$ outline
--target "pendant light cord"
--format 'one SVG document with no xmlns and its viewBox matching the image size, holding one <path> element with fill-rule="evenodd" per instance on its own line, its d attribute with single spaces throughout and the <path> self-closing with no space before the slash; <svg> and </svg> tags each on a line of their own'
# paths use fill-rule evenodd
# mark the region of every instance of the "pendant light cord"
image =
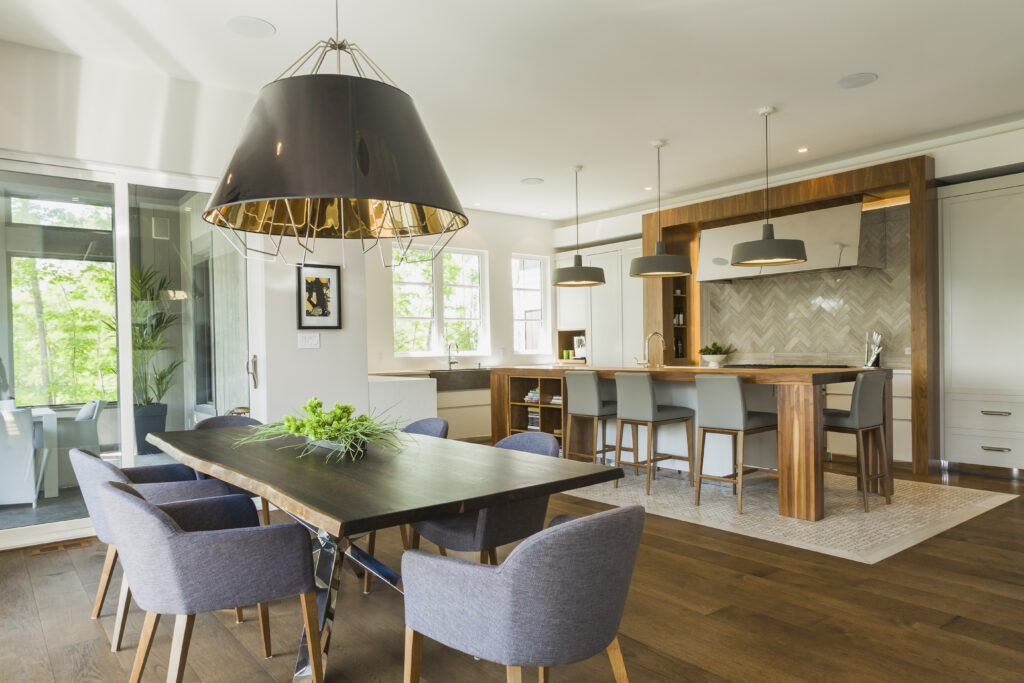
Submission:
<svg viewBox="0 0 1024 683">
<path fill-rule="evenodd" d="M 578 178 L 580 167 L 576 166 L 574 169 L 575 173 L 575 200 L 576 232 L 576 252 L 578 255 L 579 247 L 579 185 Z"/>
<path fill-rule="evenodd" d="M 340 42 L 340 21 L 339 0 L 335 0 L 336 29 L 335 38 L 335 42 Z"/>
<path fill-rule="evenodd" d="M 661 207 L 661 161 L 660 157 L 662 144 L 660 143 L 656 146 L 657 156 L 657 205 L 658 227 L 658 241 L 662 240 Z"/>
<path fill-rule="evenodd" d="M 769 160 L 768 123 L 770 112 L 764 114 L 765 124 L 765 223 L 770 223 L 770 205 L 769 182 Z"/>
</svg>

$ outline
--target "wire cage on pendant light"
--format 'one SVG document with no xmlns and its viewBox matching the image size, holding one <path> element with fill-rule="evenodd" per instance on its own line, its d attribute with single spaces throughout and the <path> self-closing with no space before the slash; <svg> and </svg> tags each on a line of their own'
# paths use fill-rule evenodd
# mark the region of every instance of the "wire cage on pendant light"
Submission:
<svg viewBox="0 0 1024 683">
<path fill-rule="evenodd" d="M 667 143 L 663 140 L 653 141 L 651 145 L 657 149 L 657 220 L 658 234 L 654 254 L 637 257 L 631 260 L 629 273 L 631 277 L 649 278 L 659 278 L 678 277 L 690 275 L 692 271 L 691 261 L 688 256 L 668 253 L 662 237 L 661 214 L 661 150 Z"/>
<path fill-rule="evenodd" d="M 579 252 L 579 173 L 583 167 L 578 165 L 573 167 L 575 178 L 575 205 L 576 227 L 576 253 L 574 254 L 572 266 L 557 268 L 552 273 L 552 285 L 558 287 L 585 287 L 601 285 L 605 284 L 605 276 L 602 268 L 593 266 L 583 266 L 582 256 Z"/>
<path fill-rule="evenodd" d="M 360 239 L 363 254 L 378 246 L 384 266 L 436 257 L 457 231 L 469 222 L 412 101 L 356 44 L 334 38 L 318 41 L 279 76 L 261 90 L 236 149 L 202 217 L 222 229 L 239 250 L 268 258 L 279 257 L 284 239 L 295 239 L 304 260 L 313 250 L 317 239 Z M 248 246 L 245 232 L 266 236 L 272 245 L 269 250 Z M 388 263 L 381 240 L 394 239 L 395 263 Z M 337 73 L 319 73 L 330 53 L 336 54 Z M 420 237 L 428 244 L 424 256 L 414 257 L 413 240 Z M 349 57 L 357 75 L 341 74 L 342 52 Z"/>
</svg>

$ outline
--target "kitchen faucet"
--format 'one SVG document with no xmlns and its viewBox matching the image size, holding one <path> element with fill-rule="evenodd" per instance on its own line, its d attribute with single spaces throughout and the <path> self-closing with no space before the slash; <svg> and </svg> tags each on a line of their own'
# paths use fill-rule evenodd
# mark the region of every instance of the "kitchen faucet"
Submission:
<svg viewBox="0 0 1024 683">
<path fill-rule="evenodd" d="M 660 338 L 663 351 L 667 349 L 666 343 L 663 335 L 660 331 L 655 331 L 646 336 L 645 343 L 645 351 L 643 360 L 637 360 L 634 356 L 634 359 L 637 363 L 639 367 L 649 367 L 650 363 L 650 343 L 652 338 L 656 336 Z"/>
<path fill-rule="evenodd" d="M 456 342 L 449 343 L 447 348 L 448 354 L 448 370 L 451 371 L 454 366 L 458 365 L 459 360 L 452 360 L 452 347 L 454 346 L 456 350 L 456 353 L 460 352 L 460 348 Z"/>
</svg>

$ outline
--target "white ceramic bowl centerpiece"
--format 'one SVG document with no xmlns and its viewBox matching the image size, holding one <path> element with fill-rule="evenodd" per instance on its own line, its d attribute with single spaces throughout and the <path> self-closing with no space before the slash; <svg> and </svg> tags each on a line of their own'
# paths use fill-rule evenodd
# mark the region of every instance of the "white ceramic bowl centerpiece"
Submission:
<svg viewBox="0 0 1024 683">
<path fill-rule="evenodd" d="M 379 416 L 362 414 L 354 416 L 354 407 L 348 404 L 335 404 L 330 411 L 325 411 L 320 400 L 313 396 L 302 408 L 301 416 L 287 415 L 282 420 L 255 427 L 252 433 L 237 440 L 234 445 L 280 438 L 290 435 L 303 437 L 304 443 L 297 457 L 302 457 L 314 453 L 321 453 L 328 462 L 348 457 L 356 461 L 365 455 L 367 444 L 372 441 L 389 441 L 398 430 L 397 421 L 383 419 Z"/>
<path fill-rule="evenodd" d="M 708 368 L 719 368 L 729 355 L 737 350 L 730 345 L 723 347 L 715 341 L 710 344 L 698 349 L 702 359 Z"/>
</svg>

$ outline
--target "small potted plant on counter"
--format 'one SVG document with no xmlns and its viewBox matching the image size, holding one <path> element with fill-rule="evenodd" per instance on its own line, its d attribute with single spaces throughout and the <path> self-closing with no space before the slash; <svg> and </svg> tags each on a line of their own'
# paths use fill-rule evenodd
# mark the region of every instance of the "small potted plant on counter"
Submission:
<svg viewBox="0 0 1024 683">
<path fill-rule="evenodd" d="M 723 347 L 717 342 L 713 342 L 709 345 L 704 346 L 698 350 L 702 359 L 708 367 L 713 368 L 721 367 L 721 363 L 726 359 L 728 355 L 736 351 L 735 347 L 730 345 Z"/>
</svg>

